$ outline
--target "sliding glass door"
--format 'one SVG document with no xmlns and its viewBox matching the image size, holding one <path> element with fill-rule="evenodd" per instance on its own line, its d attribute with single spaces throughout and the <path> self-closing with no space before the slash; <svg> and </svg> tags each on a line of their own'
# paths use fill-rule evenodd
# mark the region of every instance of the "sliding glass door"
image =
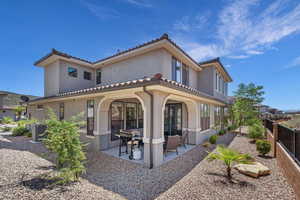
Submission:
<svg viewBox="0 0 300 200">
<path fill-rule="evenodd" d="M 165 136 L 180 135 L 182 135 L 182 104 L 180 103 L 176 103 L 172 104 L 166 104 L 165 113 L 164 128 L 164 132 Z"/>
<path fill-rule="evenodd" d="M 119 138 L 114 135 L 118 134 L 121 129 L 126 129 L 126 130 L 130 129 L 143 128 L 143 112 L 142 107 L 140 103 L 130 102 L 113 102 L 111 105 L 111 136 L 111 140 L 115 140 Z"/>
</svg>

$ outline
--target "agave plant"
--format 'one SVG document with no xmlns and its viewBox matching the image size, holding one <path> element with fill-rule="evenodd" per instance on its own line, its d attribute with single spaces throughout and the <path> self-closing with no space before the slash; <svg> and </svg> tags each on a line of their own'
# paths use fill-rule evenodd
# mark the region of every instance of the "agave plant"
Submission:
<svg viewBox="0 0 300 200">
<path fill-rule="evenodd" d="M 232 170 L 232 166 L 236 163 L 250 164 L 253 159 L 249 154 L 242 154 L 232 149 L 224 147 L 225 146 L 218 145 L 217 148 L 217 153 L 210 153 L 207 158 L 208 161 L 212 161 L 217 160 L 223 161 L 223 162 L 227 168 L 227 177 L 230 181 L 232 180 L 232 176 L 231 172 Z"/>
</svg>

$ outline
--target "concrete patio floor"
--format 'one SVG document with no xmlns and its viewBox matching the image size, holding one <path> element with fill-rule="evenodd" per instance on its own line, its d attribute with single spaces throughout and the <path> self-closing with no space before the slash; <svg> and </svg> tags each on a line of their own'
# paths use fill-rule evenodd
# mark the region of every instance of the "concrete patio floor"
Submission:
<svg viewBox="0 0 300 200">
<path fill-rule="evenodd" d="M 129 158 L 130 152 L 130 147 L 128 147 L 128 154 L 122 153 L 120 157 L 119 154 L 119 147 L 115 147 L 107 150 L 101 151 L 104 153 L 111 156 L 129 161 L 140 164 L 144 164 L 143 157 L 142 155 L 142 159 L 138 160 L 133 160 L 135 159 L 130 160 Z M 166 152 L 164 155 L 164 159 L 163 164 L 174 159 L 179 156 L 191 150 L 197 146 L 195 145 L 186 145 L 186 147 L 182 146 L 178 147 L 178 154 L 177 156 L 176 152 Z M 124 148 L 123 146 L 122 151 L 124 151 L 125 147 Z M 143 153 L 142 154 L 143 156 Z"/>
</svg>

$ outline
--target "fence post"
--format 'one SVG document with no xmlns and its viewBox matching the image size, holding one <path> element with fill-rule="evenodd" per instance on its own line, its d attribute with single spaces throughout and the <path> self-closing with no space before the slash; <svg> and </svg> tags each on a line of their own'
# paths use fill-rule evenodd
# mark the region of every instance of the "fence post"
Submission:
<svg viewBox="0 0 300 200">
<path fill-rule="evenodd" d="M 274 153 L 274 157 L 276 157 L 277 153 L 277 148 L 278 134 L 278 123 L 274 122 L 273 125 L 273 135 L 274 139 L 273 144 Z"/>
</svg>

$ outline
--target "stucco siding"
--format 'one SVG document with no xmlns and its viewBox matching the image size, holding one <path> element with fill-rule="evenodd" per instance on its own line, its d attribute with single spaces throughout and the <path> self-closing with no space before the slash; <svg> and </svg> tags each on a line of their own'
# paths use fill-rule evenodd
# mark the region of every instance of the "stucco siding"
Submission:
<svg viewBox="0 0 300 200">
<path fill-rule="evenodd" d="M 44 67 L 44 96 L 49 96 L 56 95 L 59 91 L 59 62 L 57 61 L 55 62 L 50 64 L 46 67 Z"/>
<path fill-rule="evenodd" d="M 189 86 L 190 86 L 197 89 L 198 88 L 197 79 L 197 75 L 198 71 L 197 73 L 193 68 L 189 68 Z"/>
<path fill-rule="evenodd" d="M 64 116 L 66 120 L 69 120 L 71 117 L 79 115 L 82 117 L 82 120 L 86 120 L 86 113 L 87 99 L 75 99 L 70 101 L 66 101 L 64 102 L 65 110 L 65 116 Z"/>
<path fill-rule="evenodd" d="M 102 73 L 102 81 L 101 85 L 109 84 L 113 83 L 126 81 L 148 77 L 153 77 L 155 74 L 160 73 L 166 78 L 171 79 L 171 56 L 167 51 L 160 49 L 162 50 L 153 51 L 146 54 L 142 55 L 120 62 L 116 63 L 106 66 L 101 69 Z"/>
<path fill-rule="evenodd" d="M 67 91 L 80 89 L 92 87 L 95 85 L 95 72 L 94 70 L 87 67 L 82 66 L 75 64 L 69 63 L 64 61 L 60 61 L 59 83 L 59 92 L 65 92 Z M 68 67 L 72 67 L 76 69 L 77 69 L 77 77 L 72 77 L 68 75 Z M 90 72 L 91 74 L 91 80 L 85 80 L 84 77 L 84 71 Z"/>
<path fill-rule="evenodd" d="M 198 73 L 198 85 L 197 89 L 201 91 L 210 95 L 213 95 L 214 83 L 214 68 L 210 67 L 205 67 L 207 68 L 203 68 L 203 70 L 199 72 Z"/>
<path fill-rule="evenodd" d="M 6 109 L 0 109 L 0 119 L 3 119 L 5 117 L 9 117 L 13 119 L 14 121 L 15 119 L 15 111 L 14 110 Z"/>
</svg>

